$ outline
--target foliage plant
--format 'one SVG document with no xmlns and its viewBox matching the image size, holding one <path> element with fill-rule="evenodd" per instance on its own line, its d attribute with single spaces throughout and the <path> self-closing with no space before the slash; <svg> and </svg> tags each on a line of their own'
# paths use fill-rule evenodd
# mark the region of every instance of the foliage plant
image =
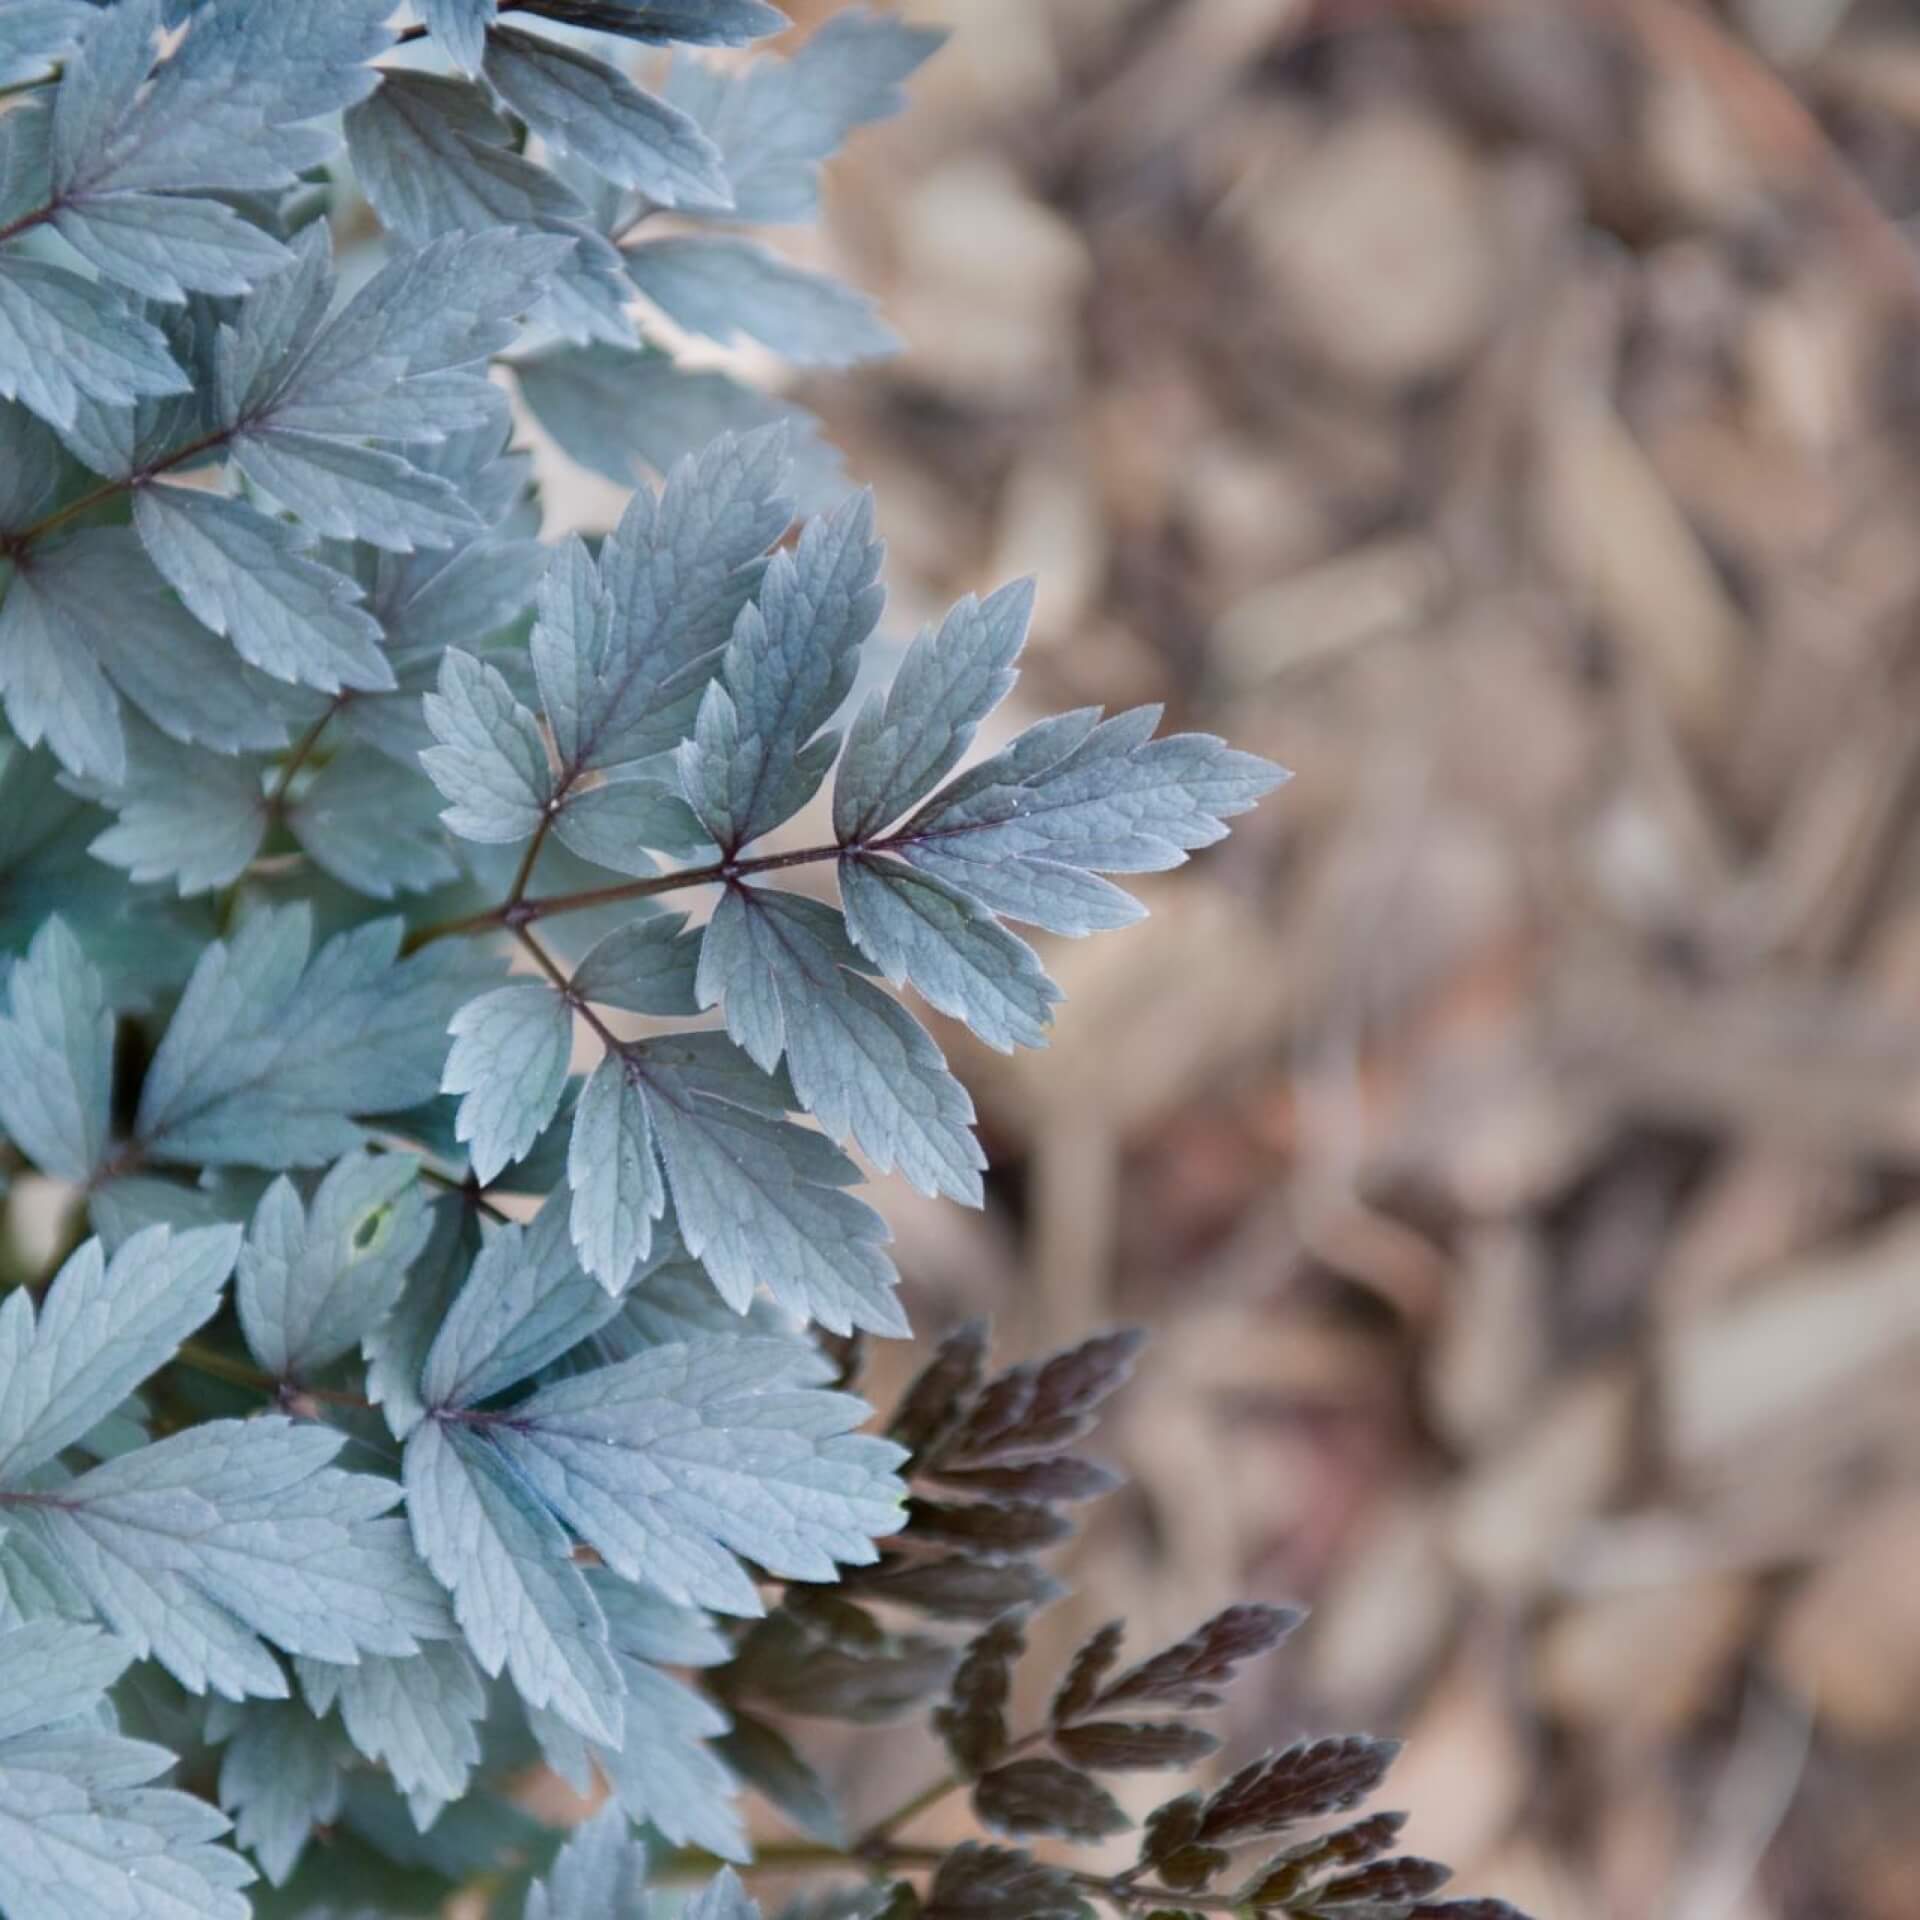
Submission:
<svg viewBox="0 0 1920 1920">
<path fill-rule="evenodd" d="M 1060 714 L 967 762 L 976 729 L 1010 688 L 1031 605 L 1024 583 L 960 603 L 863 696 L 854 685 L 883 608 L 873 514 L 799 410 L 677 356 L 670 339 L 752 340 L 795 363 L 841 365 L 889 344 L 868 303 L 754 236 L 814 217 L 820 164 L 855 127 L 891 113 L 936 36 L 856 8 L 785 54 L 715 56 L 785 24 L 759 0 L 130 0 L 0 0 L 0 1098 L 10 1229 L 52 1194 L 68 1224 L 50 1263 L 9 1231 L 0 1319 L 0 1912 L 9 1920 L 182 1920 L 440 1912 L 453 1893 L 525 1920 L 603 1920 L 671 1909 L 728 1920 L 754 1911 L 725 1862 L 824 1872 L 819 1914 L 1061 1917 L 1091 1910 L 1489 1917 L 1496 1903 L 1434 1901 L 1442 1870 L 1390 1854 L 1395 1815 L 1347 1821 L 1392 1754 L 1376 1740 L 1300 1741 L 1153 1812 L 1132 1865 L 1096 1871 L 1029 1854 L 1028 1835 L 1098 1841 L 1130 1824 L 1100 1775 L 1198 1763 L 1215 1742 L 1188 1719 L 1292 1625 L 1277 1609 L 1237 1606 L 1144 1658 L 1108 1627 L 1076 1654 L 1041 1725 L 1006 1722 L 1025 1618 L 1058 1590 L 1035 1558 L 1113 1478 L 1070 1450 L 1134 1359 L 1126 1334 L 993 1375 L 978 1328 L 945 1341 L 882 1432 L 851 1392 L 860 1335 L 906 1336 L 882 1220 L 854 1194 L 865 1163 L 977 1204 L 983 1165 L 968 1098 L 900 988 L 1006 1049 L 1042 1044 L 1059 994 L 1009 921 L 1076 936 L 1125 926 L 1141 909 L 1105 875 L 1170 868 L 1276 783 L 1279 771 L 1203 735 L 1156 736 L 1155 712 Z M 869 1723 L 928 1710 L 952 1769 L 879 1822 L 850 1833 L 786 1727 L 797 1716 Z M 572 457 L 634 489 L 613 532 L 547 544 L 510 396 Z M 606 1802 L 565 1840 L 528 1813 L 524 1782 L 542 1768 Z M 945 1851 L 914 1843 L 917 1816 L 964 1788 L 988 1837 Z M 735 1794 L 755 1787 L 800 1836 L 752 1856 Z"/>
</svg>

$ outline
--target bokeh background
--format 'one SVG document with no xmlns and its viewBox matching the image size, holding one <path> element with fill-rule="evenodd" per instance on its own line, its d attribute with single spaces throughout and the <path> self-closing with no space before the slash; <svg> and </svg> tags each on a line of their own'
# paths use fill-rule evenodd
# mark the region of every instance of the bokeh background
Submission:
<svg viewBox="0 0 1920 1920">
<path fill-rule="evenodd" d="M 1391 1803 L 1414 1809 L 1407 1840 L 1549 1920 L 1914 1920 L 1920 1908 L 1920 277 L 1920 15 L 1870 0 L 913 0 L 955 30 L 904 119 L 860 139 L 829 192 L 835 265 L 878 293 L 907 344 L 897 361 L 800 389 L 880 497 L 899 637 L 961 592 L 1036 571 L 1039 631 L 1006 727 L 1064 704 L 1154 702 L 1292 766 L 1298 778 L 1219 848 L 1145 888 L 1155 918 L 1127 935 L 1049 952 L 1071 995 L 1050 1052 L 1006 1061 L 942 1033 L 978 1100 L 996 1174 L 983 1216 L 887 1193 L 920 1327 L 991 1311 L 1006 1358 L 1121 1320 L 1158 1336 L 1107 1437 L 1135 1488 L 1103 1504 L 1076 1553 L 1080 1594 L 1039 1627 L 1055 1647 L 1116 1611 L 1169 1635 L 1233 1596 L 1309 1600 L 1316 1619 L 1237 1709 L 1242 1748 L 1314 1728 L 1404 1733 Z M 897 1798 L 893 1752 L 866 1735 L 841 1758 L 857 1797 Z"/>
</svg>

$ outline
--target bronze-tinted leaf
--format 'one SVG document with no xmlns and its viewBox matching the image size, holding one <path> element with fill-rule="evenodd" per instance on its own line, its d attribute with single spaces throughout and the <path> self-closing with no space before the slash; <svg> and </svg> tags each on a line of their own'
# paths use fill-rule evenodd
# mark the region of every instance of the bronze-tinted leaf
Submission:
<svg viewBox="0 0 1920 1920">
<path fill-rule="evenodd" d="M 913 1499 L 908 1502 L 907 1534 L 918 1541 L 962 1546 L 999 1553 L 1023 1553 L 1057 1543 L 1073 1531 L 1071 1522 L 1048 1506 L 1024 1502 L 976 1502 L 960 1504 Z"/>
<path fill-rule="evenodd" d="M 1097 1772 L 1147 1770 L 1190 1766 L 1218 1750 L 1221 1742 L 1211 1733 L 1175 1722 L 1138 1722 L 1098 1721 L 1062 1729 L 1055 1734 L 1054 1743 L 1062 1755 L 1075 1764 Z"/>
<path fill-rule="evenodd" d="M 987 1467 L 1021 1462 L 1061 1451 L 1090 1428 L 1095 1408 L 1126 1380 L 1145 1337 L 1137 1328 L 1096 1337 L 1042 1361 L 1010 1369 L 987 1383 L 962 1425 L 928 1459 L 941 1467 Z"/>
<path fill-rule="evenodd" d="M 856 1570 L 847 1579 L 871 1598 L 907 1605 L 937 1618 L 984 1621 L 1015 1609 L 1035 1609 L 1059 1597 L 1066 1589 L 1030 1559 L 986 1559 L 956 1553 L 922 1561 L 888 1555 L 873 1569 Z"/>
<path fill-rule="evenodd" d="M 887 1436 L 917 1458 L 960 1424 L 986 1372 L 989 1333 L 986 1321 L 977 1319 L 961 1324 L 941 1340 L 928 1364 L 907 1388 L 887 1429 Z"/>
<path fill-rule="evenodd" d="M 1125 1483 L 1116 1471 L 1071 1455 L 1060 1455 L 1011 1465 L 972 1469 L 936 1470 L 931 1476 L 950 1488 L 973 1494 L 1049 1502 L 1078 1502 L 1100 1497 Z"/>
<path fill-rule="evenodd" d="M 951 1851 L 936 1870 L 923 1907 L 924 1920 L 1081 1920 L 1091 1911 L 1065 1872 L 1043 1865 L 1021 1850 L 967 1843 Z"/>
<path fill-rule="evenodd" d="M 1221 1692 L 1240 1664 L 1274 1648 L 1306 1617 L 1299 1610 L 1256 1604 L 1232 1606 L 1211 1617 L 1182 1641 L 1130 1669 L 1101 1691 L 1095 1704 L 1103 1709 L 1127 1702 L 1153 1702 L 1186 1707 L 1218 1706 Z"/>
<path fill-rule="evenodd" d="M 1358 1735 L 1303 1741 L 1242 1768 L 1208 1798 L 1199 1835 L 1205 1841 L 1239 1840 L 1280 1830 L 1293 1823 L 1352 1808 L 1378 1785 L 1399 1750 L 1398 1743 Z"/>
<path fill-rule="evenodd" d="M 1282 1903 L 1301 1892 L 1317 1875 L 1373 1859 L 1392 1845 L 1408 1818 L 1401 1812 L 1383 1811 L 1307 1840 L 1272 1857 L 1248 1884 L 1247 1898 L 1254 1905 Z"/>
<path fill-rule="evenodd" d="M 1091 1841 L 1133 1824 L 1117 1802 L 1091 1777 L 1053 1758 L 1036 1757 L 1017 1760 L 981 1776 L 974 1788 L 974 1807 L 983 1823 L 1013 1833 L 1055 1833 Z"/>
<path fill-rule="evenodd" d="M 1093 1706 L 1103 1679 L 1116 1660 L 1124 1637 L 1124 1623 L 1116 1620 L 1105 1624 L 1086 1640 L 1076 1652 L 1051 1704 L 1049 1717 L 1053 1724 L 1060 1725 L 1079 1717 Z"/>
<path fill-rule="evenodd" d="M 963 1775 L 976 1776 L 992 1766 L 1007 1747 L 1005 1709 L 1011 1690 L 1012 1668 L 1026 1648 L 1021 1622 L 1011 1617 L 995 1622 L 971 1642 L 954 1673 L 949 1698 L 934 1714 L 934 1724 Z"/>
</svg>

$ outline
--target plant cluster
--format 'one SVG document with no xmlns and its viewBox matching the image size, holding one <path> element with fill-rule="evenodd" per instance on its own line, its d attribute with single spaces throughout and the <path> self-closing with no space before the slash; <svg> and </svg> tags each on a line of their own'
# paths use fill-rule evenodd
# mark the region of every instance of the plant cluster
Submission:
<svg viewBox="0 0 1920 1920">
<path fill-rule="evenodd" d="M 1353 1806 L 1386 1764 L 1377 1742 L 1307 1743 L 1159 1810 L 1135 1868 L 1103 1879 L 993 1844 L 933 1856 L 894 1837 L 941 1786 L 851 1841 L 780 1722 L 797 1713 L 880 1720 L 928 1703 L 982 1822 L 1002 1835 L 1102 1836 L 1126 1823 L 1098 1774 L 1197 1761 L 1212 1741 L 1186 1721 L 1288 1617 L 1236 1608 L 1162 1654 L 1122 1667 L 1117 1629 L 1082 1650 L 1045 1726 L 1011 1736 L 1003 1716 L 1024 1615 L 1055 1591 L 1034 1557 L 1110 1476 L 1067 1450 L 1132 1361 L 1125 1336 L 990 1377 L 977 1330 L 947 1341 L 883 1435 L 848 1388 L 859 1336 L 906 1334 L 883 1222 L 854 1192 L 864 1162 L 966 1203 L 983 1191 L 970 1102 L 901 988 L 1003 1049 L 1042 1044 L 1059 993 L 1011 922 L 1085 935 L 1138 917 L 1111 876 L 1174 866 L 1281 777 L 1207 735 L 1156 736 L 1156 712 L 1060 714 L 968 763 L 976 730 L 1010 688 L 1031 605 L 1024 583 L 960 603 L 862 697 L 860 661 L 884 608 L 873 517 L 800 411 L 675 357 L 671 337 L 751 338 L 798 363 L 843 364 L 889 341 L 864 300 L 746 233 L 812 218 L 820 164 L 855 127 L 893 112 L 935 37 L 854 8 L 785 56 L 722 62 L 680 46 L 636 81 L 630 45 L 737 46 L 785 24 L 762 0 L 426 0 L 411 20 L 388 0 L 0 0 L 0 1110 L 11 1230 L 37 1190 L 66 1196 L 66 1244 L 44 1265 L 9 1231 L 0 1319 L 0 1913 L 12 1920 L 434 1913 L 459 1888 L 534 1920 L 642 1913 L 641 1885 L 751 1860 L 735 1787 L 755 1785 L 810 1837 L 786 1857 L 875 1883 L 832 1911 L 1046 1916 L 1086 1906 L 1471 1919 L 1496 1907 L 1429 1903 L 1437 1868 L 1383 1859 L 1390 1821 L 1312 1837 L 1222 1894 L 1232 1849 Z M 605 539 L 547 545 L 509 390 L 571 456 L 637 488 Z M 610 1806 L 559 1849 L 514 1791 L 534 1767 L 607 1792 Z M 720 1920 L 750 1911 L 723 1875 L 687 1911 Z M 964 1651 L 910 1618 L 981 1625 Z"/>
</svg>

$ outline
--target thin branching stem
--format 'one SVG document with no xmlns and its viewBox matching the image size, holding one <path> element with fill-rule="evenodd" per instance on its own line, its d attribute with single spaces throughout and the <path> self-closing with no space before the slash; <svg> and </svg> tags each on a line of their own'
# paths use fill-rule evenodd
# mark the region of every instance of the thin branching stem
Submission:
<svg viewBox="0 0 1920 1920">
<path fill-rule="evenodd" d="M 122 493 L 142 487 L 155 478 L 225 444 L 231 437 L 232 429 L 220 428 L 201 436 L 125 476 L 104 482 L 0 542 L 0 550 L 16 557 L 42 538 Z M 8 237 L 7 231 L 0 231 L 0 240 Z"/>
<path fill-rule="evenodd" d="M 753 875 L 837 859 L 848 853 L 885 850 L 891 841 L 864 846 L 821 845 L 775 854 L 745 858 L 734 857 L 594 889 L 543 897 L 511 899 L 481 912 L 413 929 L 405 943 L 404 952 L 411 953 L 449 937 L 470 936 L 509 927 L 520 929 L 541 919 L 656 896 L 701 885 L 722 884 Z"/>
</svg>

